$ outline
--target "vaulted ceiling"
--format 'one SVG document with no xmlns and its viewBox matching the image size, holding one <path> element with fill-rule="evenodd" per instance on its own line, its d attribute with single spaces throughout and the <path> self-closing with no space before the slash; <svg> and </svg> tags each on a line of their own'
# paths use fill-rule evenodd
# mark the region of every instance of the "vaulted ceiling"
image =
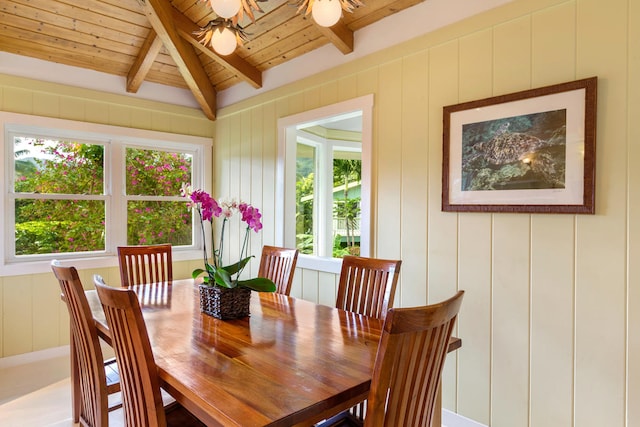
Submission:
<svg viewBox="0 0 640 427">
<path fill-rule="evenodd" d="M 296 0 L 263 0 L 258 3 L 265 13 L 255 12 L 255 23 L 247 18 L 241 23 L 248 35 L 249 41 L 228 56 L 219 56 L 208 46 L 202 45 L 194 33 L 216 17 L 207 2 L 195 0 L 3 0 L 0 4 L 0 50 L 16 54 L 126 77 L 126 90 L 134 94 L 145 81 L 189 89 L 206 116 L 214 121 L 216 114 L 216 93 L 242 82 L 260 89 L 264 71 L 330 43 L 344 55 L 354 50 L 354 32 L 383 18 L 421 2 L 423 0 L 363 0 L 364 4 L 352 13 L 344 13 L 342 19 L 330 29 L 316 25 L 311 17 L 296 13 Z"/>
</svg>

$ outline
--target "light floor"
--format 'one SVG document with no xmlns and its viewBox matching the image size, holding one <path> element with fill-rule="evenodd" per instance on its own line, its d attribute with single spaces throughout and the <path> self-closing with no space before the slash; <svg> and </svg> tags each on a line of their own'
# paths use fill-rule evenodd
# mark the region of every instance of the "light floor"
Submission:
<svg viewBox="0 0 640 427">
<path fill-rule="evenodd" d="M 71 415 L 71 403 L 70 364 L 67 348 L 53 353 L 47 352 L 45 357 L 39 357 L 13 358 L 8 363 L 0 364 L 0 427 L 70 427 L 80 425 L 73 423 Z M 110 414 L 110 426 L 117 427 L 123 427 L 121 409 Z"/>
</svg>

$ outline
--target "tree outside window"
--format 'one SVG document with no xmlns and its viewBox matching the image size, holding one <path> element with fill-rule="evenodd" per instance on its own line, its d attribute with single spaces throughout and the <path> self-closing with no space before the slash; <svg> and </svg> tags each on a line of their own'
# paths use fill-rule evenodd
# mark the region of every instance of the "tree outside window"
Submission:
<svg viewBox="0 0 640 427">
<path fill-rule="evenodd" d="M 110 146 L 105 143 L 92 143 L 69 139 L 41 138 L 33 136 L 14 136 L 15 250 L 15 256 L 28 255 L 104 251 L 106 242 L 107 182 L 105 178 L 105 158 Z M 181 184 L 192 182 L 192 154 L 179 152 L 134 148 L 126 148 L 125 169 L 127 216 L 127 244 L 171 243 L 175 246 L 192 244 L 192 216 L 179 196 Z M 125 218 L 111 218 L 117 221 Z"/>
</svg>

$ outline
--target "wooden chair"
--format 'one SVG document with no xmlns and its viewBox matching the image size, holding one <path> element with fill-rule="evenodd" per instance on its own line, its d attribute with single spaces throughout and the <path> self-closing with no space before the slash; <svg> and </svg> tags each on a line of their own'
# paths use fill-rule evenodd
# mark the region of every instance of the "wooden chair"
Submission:
<svg viewBox="0 0 640 427">
<path fill-rule="evenodd" d="M 292 249 L 270 246 L 263 246 L 260 264 L 258 273 L 258 277 L 271 279 L 276 285 L 276 292 L 281 294 L 288 295 L 290 294 L 293 277 L 299 251 L 296 249 Z"/>
<path fill-rule="evenodd" d="M 388 260 L 351 256 L 344 256 L 339 280 L 336 307 L 342 309 L 377 318 L 382 318 L 387 311 L 393 304 L 401 263 L 401 260 Z"/>
<path fill-rule="evenodd" d="M 69 311 L 71 331 L 71 363 L 73 419 L 75 424 L 81 422 L 84 426 L 95 427 L 108 426 L 108 411 L 116 409 L 123 405 L 119 404 L 108 407 L 108 395 L 120 392 L 120 380 L 115 358 L 104 360 L 100 345 L 96 326 L 79 276 L 75 267 L 63 267 L 55 259 L 51 265 L 54 275 L 59 282 L 63 298 Z"/>
<path fill-rule="evenodd" d="M 161 283 L 165 282 L 168 283 L 172 281 L 172 244 L 160 244 L 158 245 L 128 246 L 121 246 L 117 248 L 118 254 L 122 287 L 131 287 L 138 284 Z"/>
<path fill-rule="evenodd" d="M 371 317 L 382 318 L 393 304 L 401 264 L 401 260 L 390 260 L 352 256 L 344 256 L 339 280 L 336 307 L 342 309 Z M 363 420 L 366 406 L 366 402 L 361 402 L 346 412 L 355 420 Z"/>
<path fill-rule="evenodd" d="M 441 381 L 441 375 L 454 325 L 462 302 L 464 291 L 459 291 L 456 295 L 446 301 L 422 307 L 410 308 L 393 308 L 388 311 L 375 361 L 364 424 L 365 427 L 399 426 L 419 426 L 430 427 Z M 324 422 L 321 426 L 330 426 L 361 425 L 359 421 L 341 414 Z"/>
<path fill-rule="evenodd" d="M 164 409 L 158 374 L 148 335 L 137 296 L 133 290 L 124 288 L 112 288 L 106 285 L 100 276 L 94 275 L 94 281 L 111 334 L 112 342 L 120 369 L 123 400 L 124 418 L 126 427 L 205 426 L 183 407 L 176 403 Z"/>
</svg>

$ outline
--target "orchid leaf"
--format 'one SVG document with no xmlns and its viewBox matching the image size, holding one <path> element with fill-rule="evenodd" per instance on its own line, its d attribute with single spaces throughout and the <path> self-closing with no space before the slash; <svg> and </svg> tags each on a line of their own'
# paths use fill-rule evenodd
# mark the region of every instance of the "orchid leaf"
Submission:
<svg viewBox="0 0 640 427">
<path fill-rule="evenodd" d="M 243 269 L 253 256 L 250 256 L 245 258 L 234 264 L 222 267 L 230 275 L 236 274 Z"/>
<path fill-rule="evenodd" d="M 231 275 L 228 271 L 223 268 L 218 268 L 215 273 L 214 278 L 216 284 L 222 287 L 229 288 L 233 288 L 237 286 L 237 282 L 232 281 Z"/>
<path fill-rule="evenodd" d="M 238 281 L 238 286 L 246 287 L 255 291 L 262 292 L 273 292 L 276 290 L 276 286 L 272 280 L 265 278 L 254 278 L 252 279 Z"/>
</svg>

